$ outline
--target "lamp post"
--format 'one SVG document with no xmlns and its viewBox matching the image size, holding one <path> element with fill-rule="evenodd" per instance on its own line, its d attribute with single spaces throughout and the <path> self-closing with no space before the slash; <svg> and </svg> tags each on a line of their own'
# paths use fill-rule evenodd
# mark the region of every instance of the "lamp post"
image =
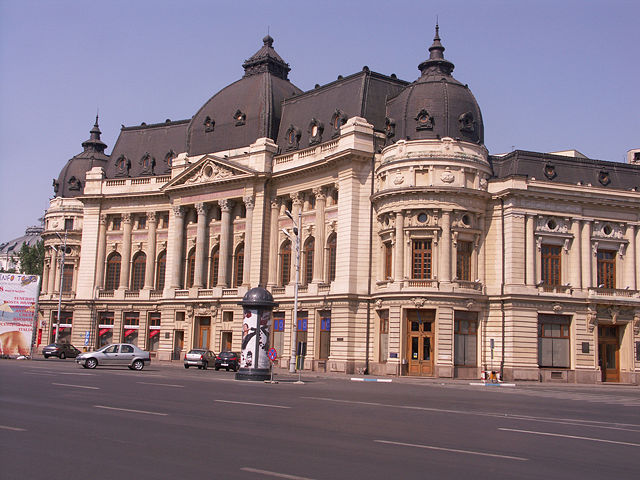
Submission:
<svg viewBox="0 0 640 480">
<path fill-rule="evenodd" d="M 301 226 L 302 210 L 300 209 L 298 217 L 298 222 L 296 223 L 290 211 L 285 210 L 285 214 L 292 220 L 294 227 L 293 232 L 296 236 L 296 276 L 294 288 L 294 303 L 293 320 L 291 338 L 291 355 L 289 369 L 290 373 L 295 373 L 296 369 L 297 339 L 297 323 L 298 301 L 298 293 L 300 278 L 300 254 L 301 250 L 300 246 L 301 234 Z M 290 235 L 287 230 L 283 230 L 285 234 L 292 240 Z"/>
<path fill-rule="evenodd" d="M 58 343 L 59 337 L 60 324 L 61 310 L 61 304 L 63 287 L 64 277 L 64 264 L 66 251 L 67 237 L 67 230 L 65 229 L 64 239 L 62 239 L 61 235 L 56 232 L 56 234 L 60 240 L 63 240 L 62 255 L 60 262 L 60 274 L 59 297 L 57 315 L 56 333 L 55 334 L 54 343 Z"/>
</svg>

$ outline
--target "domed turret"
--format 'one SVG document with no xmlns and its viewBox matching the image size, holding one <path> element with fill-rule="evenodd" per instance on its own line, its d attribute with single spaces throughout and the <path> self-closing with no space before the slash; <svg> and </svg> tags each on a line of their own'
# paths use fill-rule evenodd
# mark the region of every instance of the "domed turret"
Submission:
<svg viewBox="0 0 640 480">
<path fill-rule="evenodd" d="M 391 143 L 399 140 L 436 139 L 446 137 L 482 144 L 484 140 L 484 132 L 481 111 L 473 95 L 467 86 L 456 80 L 451 74 L 454 69 L 454 64 L 444 58 L 444 49 L 439 36 L 439 26 L 437 25 L 433 43 L 429 50 L 430 54 L 428 59 L 418 65 L 422 75 L 398 95 L 387 102 L 387 135 Z"/>
<path fill-rule="evenodd" d="M 109 158 L 104 152 L 107 146 L 100 138 L 101 134 L 98 124 L 98 115 L 94 125 L 90 132 L 90 138 L 82 143 L 84 151 L 70 159 L 62 169 L 58 178 L 53 180 L 54 194 L 57 197 L 62 197 L 67 198 L 82 195 L 85 181 L 86 172 L 95 166 L 105 167 Z"/>
<path fill-rule="evenodd" d="M 242 64 L 245 72 L 243 78 L 226 87 L 211 98 L 194 116 L 189 126 L 187 136 L 187 150 L 190 156 L 226 150 L 250 145 L 258 138 L 266 137 L 276 140 L 281 116 L 281 104 L 284 99 L 300 93 L 300 89 L 291 83 L 288 79 L 289 66 L 277 53 L 273 48 L 273 38 L 268 35 L 263 39 L 263 47 Z"/>
</svg>

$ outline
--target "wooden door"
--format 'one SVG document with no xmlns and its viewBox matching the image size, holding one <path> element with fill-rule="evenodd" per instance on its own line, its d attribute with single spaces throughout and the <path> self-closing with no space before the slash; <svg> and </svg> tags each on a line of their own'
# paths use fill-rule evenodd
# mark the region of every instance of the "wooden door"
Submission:
<svg viewBox="0 0 640 480">
<path fill-rule="evenodd" d="M 620 347 L 619 342 L 619 327 L 610 325 L 602 325 L 598 327 L 598 358 L 603 382 L 619 382 L 620 378 L 619 351 Z"/>
<path fill-rule="evenodd" d="M 431 310 L 416 310 L 407 310 L 407 332 L 406 355 L 408 366 L 407 374 L 418 376 L 429 376 L 433 375 L 434 337 L 434 330 L 435 311 Z"/>
</svg>

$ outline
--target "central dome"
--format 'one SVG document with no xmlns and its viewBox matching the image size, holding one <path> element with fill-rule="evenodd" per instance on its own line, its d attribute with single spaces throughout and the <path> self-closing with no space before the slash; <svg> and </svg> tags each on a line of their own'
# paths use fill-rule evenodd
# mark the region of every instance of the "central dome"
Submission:
<svg viewBox="0 0 640 480">
<path fill-rule="evenodd" d="M 430 57 L 419 65 L 421 76 L 395 97 L 387 101 L 387 135 L 391 143 L 400 140 L 436 139 L 447 137 L 482 144 L 484 143 L 484 130 L 480 108 L 469 88 L 458 81 L 451 74 L 455 66 L 443 57 L 444 48 L 440 41 L 438 25 L 433 44 L 429 49 Z"/>
</svg>

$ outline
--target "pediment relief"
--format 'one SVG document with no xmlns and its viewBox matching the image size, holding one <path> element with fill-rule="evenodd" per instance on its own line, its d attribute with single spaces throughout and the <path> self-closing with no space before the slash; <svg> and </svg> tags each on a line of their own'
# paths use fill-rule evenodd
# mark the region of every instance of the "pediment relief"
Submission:
<svg viewBox="0 0 640 480">
<path fill-rule="evenodd" d="M 232 164 L 213 157 L 205 157 L 191 166 L 165 186 L 169 188 L 173 187 L 188 186 L 204 184 L 209 184 L 237 179 L 244 179 L 249 175 L 254 175 L 257 173 L 251 169 L 241 166 Z"/>
</svg>

